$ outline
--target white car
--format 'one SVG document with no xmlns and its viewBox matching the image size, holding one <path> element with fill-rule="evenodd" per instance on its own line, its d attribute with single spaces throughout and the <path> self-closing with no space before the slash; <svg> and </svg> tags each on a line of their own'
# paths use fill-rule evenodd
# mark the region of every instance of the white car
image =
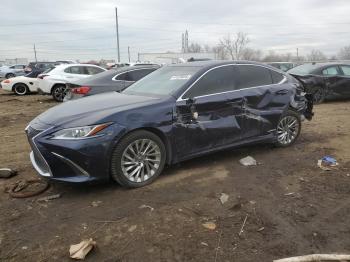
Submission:
<svg viewBox="0 0 350 262">
<path fill-rule="evenodd" d="M 39 87 L 38 89 L 39 93 L 52 95 L 54 99 L 59 102 L 63 101 L 66 91 L 66 83 L 69 82 L 75 81 L 106 71 L 104 68 L 97 66 L 89 64 L 63 64 L 57 66 L 51 70 L 39 75 L 38 78 Z"/>
<path fill-rule="evenodd" d="M 29 77 L 30 73 L 26 76 L 20 76 L 8 79 L 5 80 L 0 83 L 0 88 L 7 91 L 11 91 L 18 95 L 25 95 L 31 92 L 37 92 L 38 88 L 38 79 L 35 77 Z"/>
</svg>

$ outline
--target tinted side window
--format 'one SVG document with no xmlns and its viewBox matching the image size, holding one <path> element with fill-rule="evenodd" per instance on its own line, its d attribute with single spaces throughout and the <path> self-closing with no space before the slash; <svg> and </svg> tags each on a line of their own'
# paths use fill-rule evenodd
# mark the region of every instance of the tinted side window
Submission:
<svg viewBox="0 0 350 262">
<path fill-rule="evenodd" d="M 186 98 L 191 98 L 211 94 L 229 91 L 236 89 L 237 72 L 235 66 L 222 66 L 224 67 L 217 68 L 212 70 L 207 73 L 194 84 L 192 88 L 188 91 L 186 93 L 183 97 Z"/>
<path fill-rule="evenodd" d="M 240 65 L 238 66 L 240 75 L 239 80 L 240 78 L 240 83 L 239 87 L 240 89 L 245 88 L 268 85 L 272 84 L 272 78 L 270 72 L 270 70 L 264 67 L 252 65 Z"/>
<path fill-rule="evenodd" d="M 116 80 L 125 81 L 127 78 L 127 74 L 129 73 L 125 72 L 127 73 L 123 73 L 119 75 L 114 79 Z"/>
<path fill-rule="evenodd" d="M 152 69 L 143 69 L 139 70 L 136 70 L 128 72 L 127 76 L 126 81 L 135 81 L 135 82 L 139 80 L 147 75 L 153 71 L 155 71 Z"/>
<path fill-rule="evenodd" d="M 337 67 L 333 66 L 334 67 L 329 67 L 323 70 L 322 73 L 324 75 L 338 75 Z"/>
<path fill-rule="evenodd" d="M 84 69 L 84 67 L 78 66 L 72 66 L 74 67 L 69 67 L 64 70 L 64 72 L 74 74 L 85 74 Z"/>
<path fill-rule="evenodd" d="M 94 67 L 86 67 L 87 71 L 87 73 L 90 75 L 94 75 L 102 72 L 105 70 L 100 69 L 102 68 Z"/>
<path fill-rule="evenodd" d="M 284 75 L 281 74 L 275 71 L 271 70 L 270 71 L 271 75 L 273 84 L 275 84 L 279 83 L 284 79 Z"/>
<path fill-rule="evenodd" d="M 350 76 L 350 66 L 341 66 L 341 68 L 345 76 Z"/>
</svg>

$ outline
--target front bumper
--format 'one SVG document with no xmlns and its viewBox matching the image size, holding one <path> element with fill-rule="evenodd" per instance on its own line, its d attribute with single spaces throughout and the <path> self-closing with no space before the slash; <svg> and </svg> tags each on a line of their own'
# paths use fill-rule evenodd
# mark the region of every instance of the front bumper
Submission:
<svg viewBox="0 0 350 262">
<path fill-rule="evenodd" d="M 122 128 L 115 125 L 106 128 L 106 134 L 98 137 L 78 140 L 56 140 L 50 139 L 50 134 L 56 130 L 53 126 L 43 130 L 37 129 L 31 126 L 26 129 L 29 143 L 32 149 L 30 155 L 30 159 L 35 170 L 42 176 L 49 179 L 70 182 L 86 182 L 100 180 L 109 180 L 109 169 L 110 153 L 116 140 L 114 134 L 119 134 Z"/>
</svg>

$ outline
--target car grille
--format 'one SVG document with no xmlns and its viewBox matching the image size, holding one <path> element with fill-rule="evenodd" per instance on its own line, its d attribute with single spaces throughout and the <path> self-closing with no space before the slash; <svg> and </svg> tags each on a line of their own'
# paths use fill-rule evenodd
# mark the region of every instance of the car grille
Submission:
<svg viewBox="0 0 350 262">
<path fill-rule="evenodd" d="M 47 163 L 41 154 L 33 140 L 33 138 L 43 131 L 44 130 L 38 130 L 33 128 L 29 126 L 26 130 L 27 136 L 28 136 L 28 140 L 33 152 L 34 158 L 35 161 L 37 165 L 43 173 L 49 173 L 50 175 L 50 169 Z"/>
</svg>

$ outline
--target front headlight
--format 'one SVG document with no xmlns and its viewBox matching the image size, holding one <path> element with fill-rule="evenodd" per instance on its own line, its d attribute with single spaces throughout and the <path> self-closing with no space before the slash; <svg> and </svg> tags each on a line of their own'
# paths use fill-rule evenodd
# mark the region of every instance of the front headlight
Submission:
<svg viewBox="0 0 350 262">
<path fill-rule="evenodd" d="M 104 124 L 95 125 L 89 126 L 79 127 L 63 129 L 56 132 L 52 134 L 52 138 L 50 139 L 80 139 L 98 136 L 102 134 L 98 133 L 113 123 L 106 123 Z"/>
</svg>

